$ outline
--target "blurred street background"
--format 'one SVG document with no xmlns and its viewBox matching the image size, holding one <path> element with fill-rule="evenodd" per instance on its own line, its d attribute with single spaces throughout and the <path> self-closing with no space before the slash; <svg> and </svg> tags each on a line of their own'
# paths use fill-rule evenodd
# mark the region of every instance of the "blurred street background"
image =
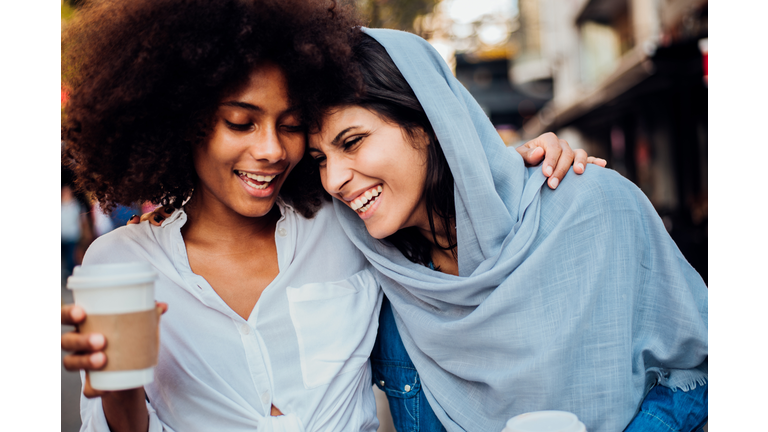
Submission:
<svg viewBox="0 0 768 432">
<path fill-rule="evenodd" d="M 371 27 L 394 28 L 413 32 L 430 41 L 481 105 L 506 144 L 514 147 L 549 130 L 569 142 L 572 148 L 584 148 L 590 155 L 607 159 L 607 165 L 638 185 L 650 199 L 684 256 L 707 282 L 708 234 L 708 0 L 343 0 L 356 5 Z M 149 203 L 119 209 L 105 216 L 89 197 L 73 192 L 71 173 L 62 166 L 62 303 L 72 302 L 64 281 L 94 238 L 124 224 L 131 214 L 141 214 L 154 208 Z M 79 375 L 62 370 L 62 432 L 79 430 Z M 98 0 L 62 0 L 62 29 L 85 2 Z M 376 389 L 382 424 L 379 431 L 393 431 L 384 396 Z M 62 81 L 62 117 L 66 111 L 67 90 Z"/>
</svg>

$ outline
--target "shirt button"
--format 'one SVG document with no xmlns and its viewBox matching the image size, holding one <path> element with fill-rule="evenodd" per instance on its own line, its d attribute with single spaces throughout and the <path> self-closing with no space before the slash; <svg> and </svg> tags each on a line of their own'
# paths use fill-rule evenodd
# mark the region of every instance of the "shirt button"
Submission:
<svg viewBox="0 0 768 432">
<path fill-rule="evenodd" d="M 261 400 L 264 404 L 268 404 L 270 401 L 270 395 L 269 391 L 265 391 L 261 396 Z"/>
<path fill-rule="evenodd" d="M 285 237 L 287 234 L 287 230 L 284 228 L 279 228 L 278 231 L 278 235 L 282 237 Z"/>
<path fill-rule="evenodd" d="M 409 392 L 411 390 L 411 386 L 409 385 L 405 385 L 404 390 L 406 391 L 404 392 Z"/>
<path fill-rule="evenodd" d="M 379 384 L 380 384 L 381 387 L 384 387 L 385 385 L 385 381 L 383 380 L 381 380 Z"/>
<path fill-rule="evenodd" d="M 240 328 L 240 333 L 243 335 L 248 335 L 250 332 L 250 326 L 246 323 L 247 324 L 242 324 Z"/>
</svg>

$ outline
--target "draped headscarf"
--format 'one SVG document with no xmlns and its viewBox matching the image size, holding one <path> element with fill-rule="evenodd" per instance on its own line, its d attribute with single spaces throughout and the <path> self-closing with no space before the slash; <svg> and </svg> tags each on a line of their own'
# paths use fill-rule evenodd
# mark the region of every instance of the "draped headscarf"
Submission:
<svg viewBox="0 0 768 432">
<path fill-rule="evenodd" d="M 501 431 L 507 419 L 527 411 L 563 410 L 575 413 L 591 432 L 620 432 L 631 420 L 650 387 L 657 383 L 679 391 L 705 384 L 707 378 L 708 326 L 707 286 L 681 254 L 646 196 L 634 185 L 612 170 L 589 165 L 583 175 L 568 174 L 555 192 L 547 187 L 540 167 L 527 168 L 517 152 L 505 146 L 486 115 L 431 46 L 416 35 L 392 30 L 364 29 L 384 47 L 414 91 L 428 117 L 454 176 L 459 276 L 441 273 L 409 261 L 394 247 L 371 237 L 355 212 L 336 201 L 344 230 L 371 262 L 391 303 L 403 342 L 418 371 L 431 407 L 449 431 Z"/>
</svg>

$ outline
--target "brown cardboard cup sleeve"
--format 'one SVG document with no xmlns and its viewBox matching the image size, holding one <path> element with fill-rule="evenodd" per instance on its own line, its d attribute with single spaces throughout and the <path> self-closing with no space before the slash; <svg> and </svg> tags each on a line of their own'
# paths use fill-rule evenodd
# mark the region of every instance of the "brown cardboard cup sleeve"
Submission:
<svg viewBox="0 0 768 432">
<path fill-rule="evenodd" d="M 102 315 L 88 315 L 84 323 L 79 326 L 79 332 L 84 334 L 91 333 L 100 333 L 105 336 L 107 343 L 105 351 L 107 359 L 107 365 L 100 371 L 120 371 L 145 369 L 157 365 L 159 341 L 158 323 L 160 312 L 157 308 L 138 312 Z"/>
</svg>

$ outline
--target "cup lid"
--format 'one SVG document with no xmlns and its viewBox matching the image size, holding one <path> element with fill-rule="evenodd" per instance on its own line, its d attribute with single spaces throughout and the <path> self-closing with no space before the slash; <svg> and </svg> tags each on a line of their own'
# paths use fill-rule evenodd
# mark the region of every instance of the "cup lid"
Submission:
<svg viewBox="0 0 768 432">
<path fill-rule="evenodd" d="M 584 423 L 580 422 L 575 414 L 563 411 L 538 411 L 522 414 L 514 417 L 507 422 L 505 431 L 514 432 L 584 432 L 585 428 Z"/>
<path fill-rule="evenodd" d="M 150 264 L 143 262 L 129 262 L 131 263 L 108 264 L 93 264 L 74 267 L 72 276 L 68 277 L 67 282 L 67 289 L 73 289 L 104 288 L 108 287 L 138 284 L 151 282 L 157 279 L 157 273 Z"/>
</svg>

